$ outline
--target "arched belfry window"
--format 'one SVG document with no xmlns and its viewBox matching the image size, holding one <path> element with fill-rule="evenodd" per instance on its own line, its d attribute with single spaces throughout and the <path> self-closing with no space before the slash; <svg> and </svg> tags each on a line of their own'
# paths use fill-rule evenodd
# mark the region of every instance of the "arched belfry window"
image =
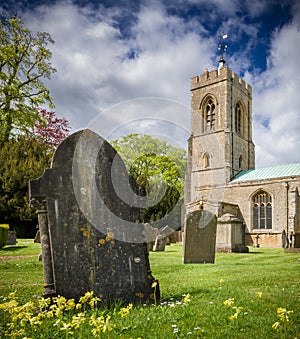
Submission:
<svg viewBox="0 0 300 339">
<path fill-rule="evenodd" d="M 241 102 L 237 102 L 235 106 L 235 132 L 240 135 L 244 134 L 243 133 L 243 110 Z"/>
<path fill-rule="evenodd" d="M 205 153 L 203 157 L 204 163 L 204 168 L 208 168 L 211 167 L 211 157 L 209 153 Z"/>
<path fill-rule="evenodd" d="M 270 194 L 264 191 L 260 191 L 254 195 L 252 199 L 252 209 L 253 225 L 253 229 L 272 229 L 272 198 Z"/>
<path fill-rule="evenodd" d="M 207 131 L 213 130 L 215 129 L 216 115 L 216 105 L 215 100 L 211 97 L 209 97 L 205 102 L 205 103 L 203 106 L 203 111 L 204 125 L 204 129 Z"/>
<path fill-rule="evenodd" d="M 241 170 L 243 165 L 243 159 L 241 155 L 240 154 L 239 161 L 239 170 Z"/>
</svg>

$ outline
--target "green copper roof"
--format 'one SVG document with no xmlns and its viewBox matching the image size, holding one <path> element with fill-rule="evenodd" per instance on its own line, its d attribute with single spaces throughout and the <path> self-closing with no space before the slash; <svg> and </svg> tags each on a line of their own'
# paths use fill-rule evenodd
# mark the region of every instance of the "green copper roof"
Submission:
<svg viewBox="0 0 300 339">
<path fill-rule="evenodd" d="M 300 176 L 300 163 L 296 164 L 282 165 L 277 166 L 261 168 L 253 170 L 245 170 L 240 172 L 236 175 L 232 181 L 233 182 L 256 180 L 270 179 L 282 177 L 299 176 Z"/>
</svg>

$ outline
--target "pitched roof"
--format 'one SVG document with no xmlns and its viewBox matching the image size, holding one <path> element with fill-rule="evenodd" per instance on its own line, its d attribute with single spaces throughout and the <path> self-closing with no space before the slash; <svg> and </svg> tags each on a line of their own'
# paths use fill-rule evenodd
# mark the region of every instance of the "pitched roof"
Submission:
<svg viewBox="0 0 300 339">
<path fill-rule="evenodd" d="M 261 168 L 253 170 L 245 170 L 240 172 L 233 178 L 232 182 L 249 181 L 254 180 L 258 180 L 278 178 L 283 177 L 300 176 L 300 163 L 297 164 L 279 165 L 278 166 Z"/>
</svg>

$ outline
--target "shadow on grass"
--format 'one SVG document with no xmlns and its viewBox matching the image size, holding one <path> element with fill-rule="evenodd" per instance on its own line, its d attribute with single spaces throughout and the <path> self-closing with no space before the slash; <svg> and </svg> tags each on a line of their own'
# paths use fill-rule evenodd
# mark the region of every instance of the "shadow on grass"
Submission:
<svg viewBox="0 0 300 339">
<path fill-rule="evenodd" d="M 0 249 L 0 253 L 3 252 L 14 252 L 20 249 L 23 249 L 29 247 L 27 246 L 5 246 L 4 248 Z"/>
<path fill-rule="evenodd" d="M 249 252 L 245 254 L 265 254 L 265 252 L 254 252 L 249 251 Z"/>
</svg>

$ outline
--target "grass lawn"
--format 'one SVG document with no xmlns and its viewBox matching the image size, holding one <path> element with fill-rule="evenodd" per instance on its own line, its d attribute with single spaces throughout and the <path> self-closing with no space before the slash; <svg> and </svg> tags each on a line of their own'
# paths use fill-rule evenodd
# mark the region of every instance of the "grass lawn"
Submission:
<svg viewBox="0 0 300 339">
<path fill-rule="evenodd" d="M 32 240 L 18 240 L 17 246 L 7 246 L 0 250 L 0 302 L 4 306 L 0 307 L 0 338 L 4 337 L 5 331 L 15 338 L 69 338 L 147 338 L 151 339 L 162 338 L 300 338 L 300 305 L 299 301 L 300 253 L 284 253 L 283 249 L 251 248 L 249 254 L 216 254 L 216 264 L 182 264 L 182 245 L 176 244 L 167 247 L 165 252 L 150 252 L 150 258 L 153 275 L 159 280 L 162 300 L 159 305 L 153 306 L 123 307 L 119 305 L 109 308 L 86 308 L 83 303 L 80 310 L 66 311 L 67 306 L 61 306 L 61 312 L 57 306 L 67 302 L 58 299 L 51 316 L 49 308 L 40 309 L 30 304 L 32 300 L 37 306 L 37 301 L 43 290 L 42 264 L 37 259 L 40 249 L 40 244 L 34 244 Z M 15 256 L 17 259 L 1 260 L 2 256 Z M 8 294 L 15 291 L 18 299 L 12 295 L 7 299 Z M 41 315 L 34 318 L 39 311 Z"/>
</svg>

